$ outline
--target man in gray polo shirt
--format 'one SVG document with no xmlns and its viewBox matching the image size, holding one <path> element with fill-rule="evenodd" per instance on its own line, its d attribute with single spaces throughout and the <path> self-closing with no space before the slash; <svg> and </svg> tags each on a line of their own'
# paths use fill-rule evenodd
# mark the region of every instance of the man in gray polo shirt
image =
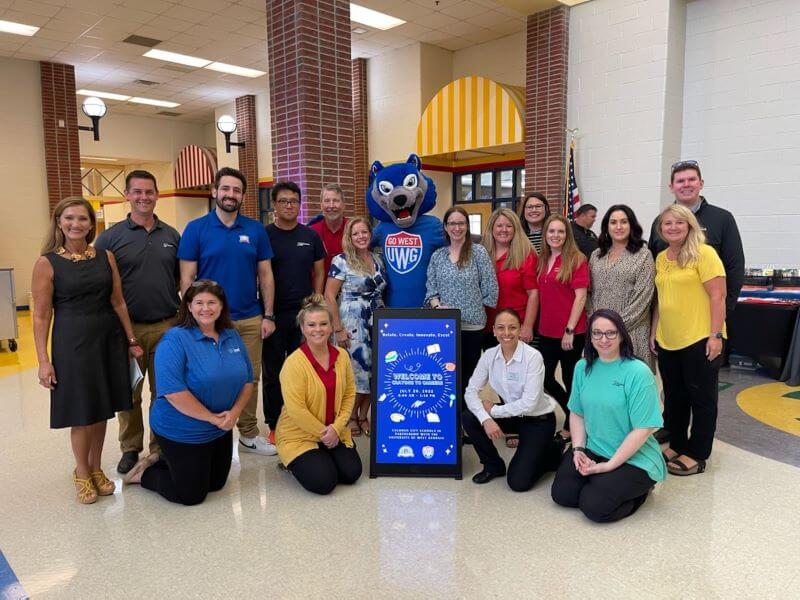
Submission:
<svg viewBox="0 0 800 600">
<path fill-rule="evenodd" d="M 158 195 L 156 179 L 150 172 L 135 169 L 126 176 L 125 198 L 130 204 L 131 211 L 125 219 L 100 234 L 94 244 L 97 249 L 109 250 L 114 254 L 121 278 L 124 296 L 133 326 L 134 334 L 144 352 L 138 360 L 143 373 L 148 377 L 151 404 L 155 396 L 154 358 L 156 346 L 167 329 L 173 325 L 179 303 L 178 289 L 179 271 L 177 256 L 180 235 L 174 228 L 159 220 L 154 213 Z M 133 410 L 118 413 L 120 442 L 122 455 L 117 468 L 119 473 L 127 473 L 137 461 L 143 448 L 144 434 L 142 411 L 142 381 L 134 391 Z M 149 448 L 150 452 L 158 452 L 158 447 L 151 431 Z"/>
</svg>

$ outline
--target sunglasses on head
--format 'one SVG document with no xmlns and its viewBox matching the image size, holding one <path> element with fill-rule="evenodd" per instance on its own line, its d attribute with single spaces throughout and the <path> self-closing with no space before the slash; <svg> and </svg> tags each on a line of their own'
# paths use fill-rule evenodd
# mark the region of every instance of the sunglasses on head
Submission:
<svg viewBox="0 0 800 600">
<path fill-rule="evenodd" d="M 674 163 L 671 167 L 671 171 L 673 174 L 677 171 L 683 169 L 687 167 L 699 167 L 698 161 L 694 160 L 684 160 Z"/>
</svg>

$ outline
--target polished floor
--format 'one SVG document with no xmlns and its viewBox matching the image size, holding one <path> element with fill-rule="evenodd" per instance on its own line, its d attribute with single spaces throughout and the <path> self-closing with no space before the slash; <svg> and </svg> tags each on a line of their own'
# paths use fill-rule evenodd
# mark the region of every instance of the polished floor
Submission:
<svg viewBox="0 0 800 600">
<path fill-rule="evenodd" d="M 287 472 L 277 469 L 277 459 L 248 455 L 236 457 L 227 486 L 198 507 L 174 506 L 138 486 L 122 489 L 88 507 L 74 501 L 69 478 L 72 466 L 67 432 L 48 430 L 48 393 L 37 385 L 27 317 L 22 316 L 19 353 L 0 351 L 0 549 L 20 584 L 0 590 L 0 600 L 28 596 L 35 598 L 416 598 L 427 596 L 442 598 L 797 598 L 800 587 L 800 512 L 797 507 L 800 478 L 800 438 L 745 413 L 736 402 L 742 391 L 773 382 L 757 375 L 726 372 L 721 378 L 732 384 L 722 392 L 719 435 L 707 473 L 689 478 L 669 477 L 633 517 L 613 525 L 594 525 L 575 511 L 557 507 L 549 498 L 550 475 L 527 494 L 512 493 L 501 479 L 479 487 L 468 480 L 478 467 L 473 450 L 464 448 L 465 480 L 379 478 L 362 480 L 327 497 L 314 497 L 302 491 Z M 109 423 L 104 466 L 110 476 L 118 459 L 115 421 Z M 368 443 L 360 442 L 361 457 L 368 463 Z M 748 443 L 748 427 L 760 441 Z M 0 582 L 6 580 L 0 555 Z"/>
</svg>

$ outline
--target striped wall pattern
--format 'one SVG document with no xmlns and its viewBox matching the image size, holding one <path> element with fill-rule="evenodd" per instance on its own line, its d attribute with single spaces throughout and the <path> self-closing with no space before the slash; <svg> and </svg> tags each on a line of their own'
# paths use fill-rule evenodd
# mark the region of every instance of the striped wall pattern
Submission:
<svg viewBox="0 0 800 600">
<path fill-rule="evenodd" d="M 174 171 L 175 175 L 175 185 L 178 190 L 208 185 L 212 183 L 217 169 L 216 156 L 210 149 L 194 145 L 188 145 L 182 149 L 175 163 Z"/>
<path fill-rule="evenodd" d="M 424 156 L 523 142 L 525 137 L 524 126 L 525 98 L 523 89 L 500 84 L 480 76 L 470 76 L 455 80 L 440 90 L 427 106 L 418 124 L 417 137 L 417 154 Z"/>
</svg>

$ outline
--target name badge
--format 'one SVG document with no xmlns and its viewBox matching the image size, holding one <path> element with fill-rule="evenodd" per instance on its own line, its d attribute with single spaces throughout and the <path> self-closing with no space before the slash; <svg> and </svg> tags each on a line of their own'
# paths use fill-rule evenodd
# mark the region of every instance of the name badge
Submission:
<svg viewBox="0 0 800 600">
<path fill-rule="evenodd" d="M 246 244 L 250 244 L 250 240 L 248 235 L 239 235 L 239 242 L 242 243 Z"/>
<path fill-rule="evenodd" d="M 517 382 L 521 381 L 521 374 L 516 372 L 508 372 L 507 375 L 507 380 Z"/>
</svg>

